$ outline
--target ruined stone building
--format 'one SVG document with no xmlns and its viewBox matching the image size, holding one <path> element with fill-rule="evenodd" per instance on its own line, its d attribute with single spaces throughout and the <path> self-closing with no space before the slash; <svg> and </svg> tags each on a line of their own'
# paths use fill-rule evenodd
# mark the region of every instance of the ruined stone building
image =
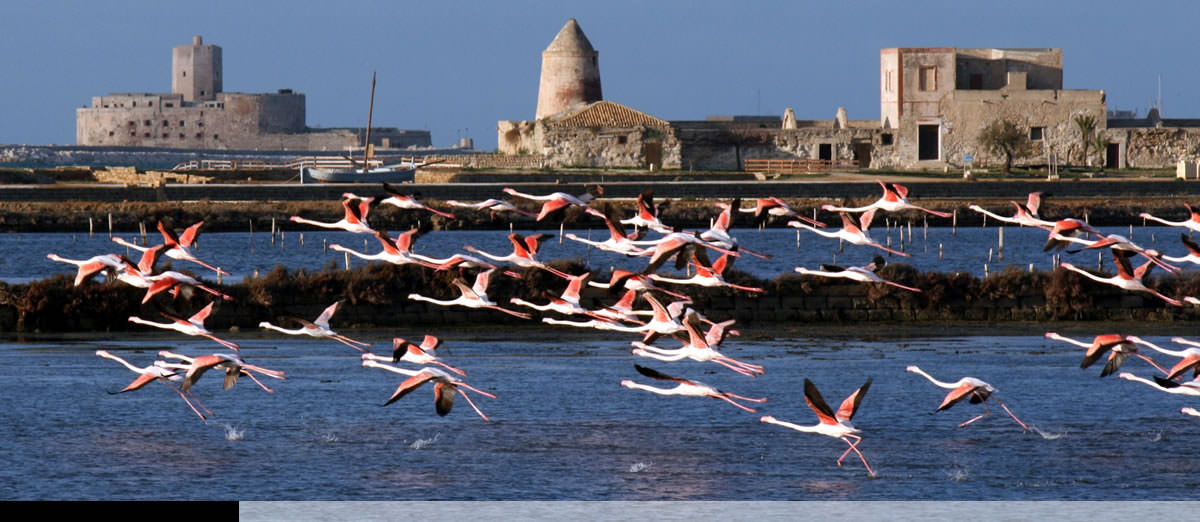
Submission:
<svg viewBox="0 0 1200 522">
<path fill-rule="evenodd" d="M 306 103 L 304 94 L 281 88 L 277 93 L 255 94 L 223 92 L 222 47 L 204 44 L 200 36 L 195 36 L 192 44 L 173 48 L 171 93 L 127 93 L 93 97 L 90 107 L 77 108 L 77 144 L 88 146 L 127 146 L 196 149 L 334 150 L 363 146 L 365 129 L 343 128 L 312 129 L 306 126 Z M 371 142 L 380 148 L 428 147 L 432 144 L 429 130 L 403 130 L 392 128 L 371 128 Z"/>
</svg>

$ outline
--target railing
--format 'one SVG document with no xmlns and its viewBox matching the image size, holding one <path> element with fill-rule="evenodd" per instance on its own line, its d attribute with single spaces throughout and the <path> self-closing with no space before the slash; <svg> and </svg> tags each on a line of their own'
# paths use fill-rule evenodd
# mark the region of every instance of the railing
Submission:
<svg viewBox="0 0 1200 522">
<path fill-rule="evenodd" d="M 297 170 L 303 167 L 309 167 L 327 169 L 339 169 L 362 168 L 362 160 L 328 156 L 304 156 L 293 158 L 283 163 L 276 163 L 260 160 L 193 160 L 176 165 L 173 170 Z M 387 164 L 404 163 L 411 163 L 419 165 L 424 162 L 424 158 L 415 156 L 385 157 L 381 156 L 371 159 L 368 163 L 368 167 L 373 168 Z"/>
<path fill-rule="evenodd" d="M 836 169 L 843 169 L 854 170 L 859 168 L 859 162 L 854 160 L 789 159 L 745 159 L 743 170 L 749 172 L 760 172 L 766 174 L 797 174 L 824 173 Z"/>
</svg>

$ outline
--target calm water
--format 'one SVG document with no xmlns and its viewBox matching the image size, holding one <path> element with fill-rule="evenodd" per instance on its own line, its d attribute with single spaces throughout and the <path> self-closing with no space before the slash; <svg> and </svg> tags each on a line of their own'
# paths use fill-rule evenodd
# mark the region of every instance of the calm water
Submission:
<svg viewBox="0 0 1200 522">
<path fill-rule="evenodd" d="M 497 395 L 497 400 L 476 396 L 477 403 L 495 422 L 485 423 L 460 399 L 448 417 L 434 415 L 431 390 L 423 388 L 387 407 L 380 407 L 403 378 L 395 374 L 361 367 L 356 352 L 335 343 L 244 334 L 237 336 L 247 360 L 289 373 L 270 395 L 244 380 L 225 392 L 216 376 L 207 376 L 193 389 L 216 416 L 202 423 L 174 393 L 157 383 L 135 392 L 111 396 L 135 374 L 92 353 L 107 348 L 139 365 L 150 364 L 157 349 L 170 348 L 190 354 L 211 353 L 216 344 L 159 336 L 61 338 L 0 344 L 0 393 L 4 398 L 0 482 L 9 499 L 458 500 L 1193 500 L 1200 485 L 1200 460 L 1194 459 L 1200 420 L 1179 414 L 1180 407 L 1199 403 L 1114 377 L 1098 379 L 1099 367 L 1079 370 L 1079 349 L 1029 336 L 914 337 L 897 339 L 811 336 L 800 330 L 771 339 L 735 338 L 722 351 L 766 367 L 768 373 L 754 380 L 705 362 L 660 363 L 629 355 L 626 337 L 529 328 L 505 333 L 436 331 L 446 339 L 444 359 L 470 372 L 469 382 Z M 762 413 L 809 426 L 817 421 L 801 396 L 803 378 L 814 380 L 829 402 L 837 403 L 870 376 L 875 380 L 855 420 L 865 439 L 860 447 L 879 477 L 871 480 L 853 455 L 840 470 L 833 462 L 845 448 L 843 441 L 759 423 Z M 903 368 L 914 363 L 946 381 L 972 374 L 997 386 L 996 395 L 1038 433 L 1025 433 L 993 403 L 993 414 L 963 429 L 955 426 L 983 410 L 967 403 L 933 415 L 945 392 Z M 743 395 L 770 398 L 754 415 L 709 398 L 665 397 L 618 386 L 622 378 L 648 382 L 632 369 L 635 362 Z M 423 330 L 358 333 L 382 350 L 392 335 L 418 336 Z M 1148 377 L 1149 365 L 1130 359 L 1125 369 Z"/>
<path fill-rule="evenodd" d="M 449 417 L 435 416 L 431 389 L 421 389 L 387 407 L 380 407 L 403 377 L 361 366 L 356 352 L 340 344 L 250 332 L 230 333 L 248 361 L 289 373 L 270 395 L 246 380 L 224 392 L 216 375 L 201 379 L 194 391 L 217 416 L 202 423 L 173 392 L 156 382 L 133 393 L 110 395 L 131 381 L 135 374 L 93 352 L 108 349 L 143 367 L 163 348 L 196 355 L 218 351 L 218 345 L 167 333 L 78 335 L 18 338 L 0 334 L 0 438 L 0 486 L 8 499 L 426 500 L 1193 500 L 1200 485 L 1200 460 L 1194 459 L 1200 420 L 1178 413 L 1182 406 L 1200 407 L 1200 400 L 1161 393 L 1139 383 L 1099 377 L 1099 366 L 1080 371 L 1081 349 L 1044 339 L 1039 327 L 951 336 L 935 326 L 895 338 L 891 326 L 845 334 L 798 324 L 774 331 L 747 330 L 721 347 L 727 355 L 766 366 L 767 374 L 752 380 L 711 363 L 654 361 L 629 354 L 631 336 L 532 326 L 495 331 L 457 328 L 342 332 L 374 343 L 374 351 L 386 352 L 394 335 L 415 339 L 428 332 L 444 338 L 443 359 L 471 373 L 468 382 L 496 394 L 498 399 L 475 396 L 478 405 L 496 422 L 486 423 L 460 398 Z M 241 277 L 279 264 L 320 268 L 343 257 L 321 249 L 322 240 L 361 247 L 362 239 L 348 234 L 306 231 L 304 247 L 293 231 L 275 246 L 262 234 L 203 234 L 199 255 Z M 871 480 L 853 454 L 840 469 L 834 463 L 846 443 L 758 422 L 762 414 L 809 426 L 817 420 L 803 400 L 803 379 L 811 379 L 834 405 L 870 377 L 875 380 L 855 421 L 865 439 L 860 447 L 879 477 Z M 117 250 L 105 236 L 58 234 L 0 234 L 0 280 L 36 279 L 73 268 L 44 259 L 46 252 L 81 258 Z M 931 229 L 927 243 L 915 228 L 911 263 L 922 269 L 982 273 L 989 247 L 994 248 L 998 229 Z M 743 245 L 776 254 L 775 260 L 742 259 L 737 268 L 768 276 L 833 260 L 837 242 L 806 234 L 798 251 L 791 229 L 740 232 Z M 1000 410 L 964 429 L 955 426 L 983 410 L 965 403 L 932 415 L 946 391 L 903 369 L 915 363 L 945 381 L 971 375 L 993 383 L 1002 399 L 1036 432 L 1026 433 Z M 770 398 L 755 415 L 708 398 L 665 397 L 618 386 L 622 379 L 657 385 L 634 371 L 635 362 L 742 395 Z M 436 232 L 417 240 L 419 252 L 447 256 L 468 243 L 507 254 L 504 232 Z M 1049 256 L 1040 251 L 1044 231 L 1006 227 L 1006 263 L 1049 268 Z M 626 262 L 619 256 L 582 249 L 569 242 L 547 244 L 544 259 L 580 257 L 596 267 Z M 1138 227 L 1134 240 L 1155 237 L 1177 255 L 1177 231 Z M 1200 328 L 1175 323 L 1172 330 L 1145 335 L 1166 345 L 1171 334 L 1200 338 Z M 838 256 L 843 264 L 866 263 L 874 253 L 859 246 Z M 1098 325 L 1059 332 L 1081 338 L 1103 333 Z M 1125 369 L 1149 377 L 1149 365 L 1131 358 Z M 945 261 L 937 262 L 937 243 L 945 245 Z"/>
</svg>

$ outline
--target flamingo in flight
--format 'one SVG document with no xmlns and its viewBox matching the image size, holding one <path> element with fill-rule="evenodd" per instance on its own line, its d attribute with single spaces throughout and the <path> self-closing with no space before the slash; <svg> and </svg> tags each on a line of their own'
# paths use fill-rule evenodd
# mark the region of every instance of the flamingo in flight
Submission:
<svg viewBox="0 0 1200 522">
<path fill-rule="evenodd" d="M 440 339 L 432 335 L 426 335 L 420 345 L 408 341 L 402 338 L 397 337 L 393 339 L 393 352 L 391 357 L 365 353 L 360 356 L 364 360 L 371 360 L 383 362 L 405 362 L 422 365 L 436 364 L 462 376 L 466 377 L 468 373 L 447 364 L 437 357 L 435 350 L 443 343 Z"/>
<path fill-rule="evenodd" d="M 766 402 L 767 398 L 750 398 L 722 391 L 708 385 L 695 381 L 671 376 L 646 367 L 635 364 L 635 369 L 644 376 L 659 380 L 675 381 L 677 385 L 673 388 L 661 388 L 637 383 L 630 380 L 624 380 L 619 384 L 625 388 L 642 390 L 661 395 L 675 395 L 695 397 L 708 397 L 723 400 L 747 412 L 756 413 L 754 409 L 735 401 L 735 399 L 749 402 L 760 403 Z"/>
<path fill-rule="evenodd" d="M 163 312 L 162 315 L 173 321 L 169 323 L 161 323 L 147 320 L 133 315 L 127 319 L 131 322 L 163 329 L 175 330 L 185 335 L 206 337 L 231 350 L 239 351 L 239 345 L 230 341 L 218 338 L 204 326 L 204 322 L 211 313 L 216 302 L 213 301 L 187 319 Z"/>
<path fill-rule="evenodd" d="M 699 238 L 707 242 L 728 249 L 746 253 L 764 259 L 771 259 L 770 255 L 739 247 L 738 242 L 729 232 L 733 219 L 733 211 L 740 206 L 740 198 L 735 198 L 731 204 L 716 203 L 723 210 L 714 221 L 710 229 L 701 233 Z"/>
<path fill-rule="evenodd" d="M 461 380 L 437 368 L 431 367 L 425 367 L 418 371 L 413 371 L 395 367 L 365 358 L 362 362 L 363 367 L 378 368 L 410 377 L 403 381 L 384 405 L 387 406 L 428 382 L 434 382 L 435 410 L 439 416 L 445 416 L 451 411 L 456 393 L 461 393 L 475 411 L 486 421 L 491 422 L 489 418 L 482 412 L 465 391 L 470 390 L 495 400 L 495 395 L 473 387 Z"/>
<path fill-rule="evenodd" d="M 1200 265 L 1200 246 L 1185 234 L 1181 234 L 1181 241 L 1188 250 L 1188 254 L 1176 257 L 1166 256 L 1162 256 L 1161 260 L 1180 263 L 1185 262 Z"/>
<path fill-rule="evenodd" d="M 1184 205 L 1189 214 L 1189 218 L 1182 221 L 1171 221 L 1156 217 L 1146 212 L 1139 213 L 1139 217 L 1160 223 L 1167 226 L 1176 227 L 1182 227 L 1194 232 L 1200 232 L 1200 210 L 1194 208 L 1189 204 L 1185 203 Z"/>
<path fill-rule="evenodd" d="M 170 363 L 163 361 L 156 361 L 155 365 L 164 368 L 186 370 L 180 389 L 186 392 L 209 370 L 214 368 L 222 370 L 226 373 L 222 389 L 230 390 L 236 383 L 239 376 L 244 375 L 251 379 L 266 392 L 274 394 L 274 390 L 266 386 L 253 375 L 257 373 L 280 380 L 286 380 L 285 371 L 272 370 L 246 363 L 239 355 L 219 353 L 194 357 L 185 356 L 164 350 L 158 352 L 158 356 L 169 359 L 182 360 L 184 363 Z"/>
<path fill-rule="evenodd" d="M 885 262 L 881 257 L 875 256 L 873 262 L 867 265 L 845 268 L 834 265 L 821 265 L 819 270 L 813 270 L 802 267 L 797 267 L 793 270 L 799 274 L 833 278 L 844 278 L 867 283 L 879 283 L 918 293 L 922 292 L 919 288 L 911 287 L 883 279 L 876 272 L 877 268 Z"/>
<path fill-rule="evenodd" d="M 1065 218 L 1055 222 L 1051 227 L 1040 227 L 1049 231 L 1048 237 L 1043 249 L 1046 253 L 1052 250 L 1062 250 L 1072 243 L 1090 245 L 1094 242 L 1085 238 L 1089 234 L 1098 238 L 1104 235 L 1084 221 L 1073 218 Z"/>
<path fill-rule="evenodd" d="M 608 283 L 604 283 L 592 281 L 588 282 L 589 286 L 608 289 L 613 293 L 622 288 L 629 290 L 648 291 L 658 291 L 672 296 L 676 298 L 685 300 L 690 299 L 686 295 L 664 289 L 653 284 L 653 280 L 646 275 L 619 269 L 615 269 L 612 274 Z"/>
<path fill-rule="evenodd" d="M 632 354 L 669 362 L 690 359 L 700 362 L 714 362 L 740 374 L 753 377 L 766 372 L 762 366 L 741 361 L 725 356 L 712 347 L 707 336 L 700 332 L 700 321 L 697 313 L 690 309 L 686 312 L 683 324 L 688 333 L 688 341 L 684 343 L 682 347 L 677 349 L 663 349 L 638 341 L 631 343 L 635 348 Z"/>
<path fill-rule="evenodd" d="M 645 228 L 664 234 L 669 234 L 673 232 L 672 228 L 665 225 L 659 220 L 659 207 L 654 204 L 653 199 L 653 192 L 650 188 L 638 195 L 636 202 L 637 206 L 637 213 L 629 219 L 619 220 L 620 224 L 632 225 L 636 227 Z"/>
<path fill-rule="evenodd" d="M 559 298 L 545 293 L 550 302 L 545 305 L 540 305 L 514 297 L 510 299 L 510 303 L 544 312 L 553 311 L 565 315 L 592 315 L 590 311 L 584 308 L 579 304 L 580 292 L 586 280 L 590 277 L 590 273 L 586 273 L 576 276 L 571 276 L 567 287 Z"/>
<path fill-rule="evenodd" d="M 877 180 L 884 192 L 883 196 L 875 202 L 864 207 L 852 208 L 823 204 L 822 209 L 835 212 L 864 212 L 876 209 L 892 212 L 897 212 L 907 209 L 918 210 L 939 217 L 945 218 L 952 217 L 951 213 L 937 211 L 917 206 L 908 201 L 908 188 L 900 184 L 888 183 L 881 180 Z"/>
<path fill-rule="evenodd" d="M 1181 408 L 1181 413 L 1192 416 L 1200 417 L 1200 411 L 1195 408 L 1187 407 Z"/>
<path fill-rule="evenodd" d="M 660 266 L 673 257 L 676 259 L 676 269 L 683 269 L 693 257 L 700 260 L 703 265 L 709 266 L 707 254 L 701 247 L 712 249 L 736 257 L 740 255 L 735 251 L 702 240 L 697 232 L 674 232 L 656 240 L 634 242 L 640 245 L 654 245 L 654 249 L 648 249 L 639 256 L 647 256 L 651 258 L 643 273 L 649 274 L 658 270 Z"/>
<path fill-rule="evenodd" d="M 453 214 L 438 210 L 427 206 L 417 201 L 418 194 L 406 194 L 394 186 L 386 182 L 382 183 L 384 190 L 390 195 L 386 198 L 380 200 L 379 204 L 388 204 L 402 209 L 415 210 L 425 210 L 448 219 L 456 219 Z"/>
<path fill-rule="evenodd" d="M 132 244 L 127 244 L 143 252 L 139 261 L 135 264 L 123 255 L 118 256 L 119 264 L 115 269 L 116 279 L 138 288 L 150 288 L 154 282 L 146 278 L 152 276 L 158 255 L 165 246 L 161 244 L 150 247 L 139 247 Z M 112 241 L 125 244 L 119 237 L 114 237 Z"/>
<path fill-rule="evenodd" d="M 979 379 L 972 377 L 964 377 L 954 382 L 945 382 L 937 380 L 915 365 L 906 366 L 906 372 L 917 373 L 939 387 L 951 390 L 946 396 L 935 411 L 942 411 L 966 399 L 973 404 L 983 403 L 985 407 L 984 413 L 958 425 L 960 428 L 968 425 L 990 414 L 990 410 L 985 401 L 997 391 L 989 384 Z M 1006 405 L 997 398 L 996 402 L 1026 431 L 1030 431 L 1028 427 L 1013 414 Z"/>
<path fill-rule="evenodd" d="M 1152 262 L 1148 261 L 1135 270 L 1131 268 L 1127 255 L 1113 249 L 1114 263 L 1117 269 L 1117 274 L 1110 277 L 1102 277 L 1068 263 L 1060 264 L 1064 268 L 1082 274 L 1088 278 L 1098 282 L 1111 285 L 1129 291 L 1145 292 L 1155 296 L 1174 306 L 1180 306 L 1184 304 L 1179 300 L 1168 297 L 1146 286 L 1143 281 L 1153 266 Z"/>
<path fill-rule="evenodd" d="M 375 254 L 368 254 L 337 244 L 331 244 L 329 248 L 336 251 L 345 252 L 365 260 L 381 260 L 395 265 L 416 264 L 436 269 L 439 265 L 417 258 L 411 254 L 411 246 L 413 238 L 420 230 L 413 228 L 401 234 L 395 241 L 384 232 L 377 230 L 374 234 L 382 246 L 382 250 Z"/>
<path fill-rule="evenodd" d="M 376 203 L 376 197 L 361 198 L 347 192 L 343 197 L 342 203 L 344 210 L 344 216 L 341 220 L 334 222 L 322 222 L 306 219 L 299 216 L 291 216 L 290 220 L 298 223 L 311 225 L 323 228 L 338 229 L 353 233 L 367 233 L 372 235 L 375 231 L 367 224 L 367 216 L 370 210 Z"/>
<path fill-rule="evenodd" d="M 677 279 L 660 276 L 656 274 L 650 274 L 649 277 L 659 282 L 687 285 L 696 285 L 704 287 L 726 287 L 748 292 L 763 293 L 764 289 L 755 287 L 751 287 L 730 283 L 724 279 L 723 274 L 728 267 L 733 264 L 729 254 L 724 254 L 710 267 L 704 265 L 699 258 L 692 258 L 696 268 L 696 274 L 687 279 Z"/>
<path fill-rule="evenodd" d="M 94 353 L 100 357 L 116 361 L 135 373 L 139 374 L 137 378 L 124 388 L 116 392 L 108 392 L 112 395 L 140 389 L 147 384 L 156 380 L 166 385 L 178 394 L 188 404 L 189 408 L 203 420 L 207 420 L 206 416 L 200 412 L 192 402 L 195 398 L 189 399 L 190 393 L 186 393 L 175 386 L 170 381 L 183 379 L 174 370 L 153 365 L 140 368 L 117 356 L 105 350 L 99 350 Z M 196 400 L 197 404 L 211 415 L 214 414 Z"/>
<path fill-rule="evenodd" d="M 1170 273 L 1179 273 L 1179 268 L 1164 262 L 1161 255 L 1156 250 L 1143 248 L 1122 236 L 1114 234 L 1106 235 L 1084 247 L 1084 250 L 1103 248 L 1108 247 L 1115 251 L 1119 251 L 1124 254 L 1131 254 L 1135 253 L 1141 255 L 1166 271 Z"/>
<path fill-rule="evenodd" d="M 442 306 L 452 306 L 456 305 L 471 308 L 481 308 L 494 309 L 519 318 L 526 319 L 531 319 L 529 314 L 518 312 L 501 307 L 487 297 L 487 289 L 490 283 L 490 278 L 495 269 L 490 269 L 477 274 L 474 286 L 468 287 L 461 279 L 454 282 L 461 294 L 458 298 L 448 301 L 431 298 L 414 293 L 408 295 L 409 299 L 428 302 Z"/>
<path fill-rule="evenodd" d="M 544 196 L 538 196 L 519 192 L 511 188 L 504 188 L 503 192 L 510 195 L 527 199 L 544 202 L 536 219 L 539 222 L 554 214 L 561 212 L 571 206 L 587 207 L 590 202 L 595 198 L 603 195 L 603 188 L 599 185 L 587 187 L 587 193 L 576 196 L 561 192 L 557 192 Z"/>
<path fill-rule="evenodd" d="M 466 208 L 471 208 L 482 211 L 490 211 L 492 221 L 496 219 L 497 214 L 504 212 L 513 212 L 530 217 L 536 217 L 536 214 L 522 210 L 509 202 L 492 198 L 478 203 L 469 203 L 452 200 L 447 200 L 445 203 L 452 206 Z"/>
<path fill-rule="evenodd" d="M 593 208 L 587 207 L 584 212 L 603 219 L 610 233 L 609 239 L 600 242 L 596 242 L 581 238 L 575 234 L 569 233 L 565 235 L 566 238 L 589 245 L 602 250 L 632 256 L 643 254 L 644 250 L 632 242 L 640 240 L 644 237 L 644 230 L 631 235 L 626 233 L 621 225 L 616 224 L 610 216 Z"/>
<path fill-rule="evenodd" d="M 163 236 L 166 247 L 163 254 L 173 259 L 192 262 L 198 264 L 223 275 L 231 275 L 230 273 L 209 264 L 199 259 L 192 254 L 191 249 L 198 235 L 199 228 L 203 226 L 204 221 L 200 221 L 186 228 L 182 236 L 177 236 L 173 230 L 166 227 L 161 220 L 157 222 L 157 227 Z"/>
<path fill-rule="evenodd" d="M 542 321 L 547 324 L 567 326 L 583 328 L 591 328 L 604 331 L 616 331 L 628 333 L 640 333 L 646 331 L 647 327 L 645 325 L 635 326 L 628 326 L 614 320 L 605 318 L 595 318 L 584 321 L 579 321 L 559 320 L 548 317 L 543 317 Z"/>
<path fill-rule="evenodd" d="M 1105 377 L 1116 372 L 1130 355 L 1136 355 L 1164 373 L 1168 373 L 1150 358 L 1137 352 L 1136 337 L 1128 337 L 1117 334 L 1105 334 L 1096 336 L 1090 344 L 1086 342 L 1077 340 L 1060 335 L 1054 332 L 1046 332 L 1045 337 L 1049 339 L 1066 342 L 1086 349 L 1085 356 L 1079 368 L 1087 368 L 1103 357 L 1105 353 L 1109 351 L 1109 356 L 1105 366 L 1100 376 Z"/>
<path fill-rule="evenodd" d="M 787 224 L 792 227 L 806 229 L 825 237 L 840 239 L 855 245 L 866 246 L 871 246 L 899 256 L 910 257 L 910 254 L 889 248 L 877 242 L 870 237 L 868 231 L 875 214 L 875 208 L 862 213 L 857 224 L 847 212 L 839 212 L 844 226 L 840 229 L 833 232 L 824 231 L 798 221 L 791 221 Z"/>
<path fill-rule="evenodd" d="M 739 208 L 738 211 L 744 213 L 754 213 L 756 224 L 760 225 L 765 222 L 771 216 L 793 217 L 799 220 L 815 227 L 822 228 L 826 226 L 824 223 L 805 216 L 791 208 L 785 201 L 777 197 L 771 197 L 767 198 L 757 199 L 755 207 L 749 208 Z"/>
<path fill-rule="evenodd" d="M 1017 209 L 1012 217 L 1006 217 L 990 212 L 975 204 L 969 205 L 968 208 L 989 217 L 1001 222 L 1033 227 L 1045 228 L 1054 226 L 1054 222 L 1041 219 L 1038 214 L 1043 192 L 1032 192 L 1028 194 L 1027 200 L 1024 204 L 1014 201 L 1009 202 Z"/>
<path fill-rule="evenodd" d="M 1128 372 L 1123 372 L 1118 376 L 1123 379 L 1144 383 L 1160 391 L 1172 394 L 1192 396 L 1200 396 L 1200 378 L 1187 382 L 1180 383 L 1169 379 L 1155 376 L 1153 381 L 1145 378 L 1138 377 Z"/>
<path fill-rule="evenodd" d="M 85 281 L 98 273 L 108 270 L 119 270 L 122 266 L 122 261 L 118 255 L 114 254 L 110 254 L 95 256 L 85 260 L 79 260 L 64 258 L 53 253 L 49 253 L 46 258 L 54 261 L 68 263 L 77 266 L 77 273 L 74 282 L 74 286 L 79 286 Z"/>
<path fill-rule="evenodd" d="M 174 296 L 178 295 L 181 286 L 199 289 L 227 301 L 233 301 L 232 297 L 207 286 L 191 276 L 174 271 L 166 271 L 156 275 L 141 275 L 141 278 L 150 283 L 146 293 L 143 298 L 142 303 L 146 303 L 156 294 L 169 290 Z"/>
<path fill-rule="evenodd" d="M 312 322 L 298 318 L 291 319 L 302 324 L 301 328 L 295 329 L 286 329 L 264 321 L 259 323 L 259 327 L 289 335 L 305 335 L 316 338 L 332 339 L 361 352 L 366 352 L 365 347 L 370 346 L 370 343 L 355 340 L 337 333 L 330 329 L 329 322 L 340 306 L 346 301 L 342 299 L 326 307 L 320 315 Z"/>
<path fill-rule="evenodd" d="M 1173 380 L 1183 376 L 1188 370 L 1192 370 L 1193 377 L 1200 377 L 1200 347 L 1200 343 L 1180 337 L 1173 337 L 1171 341 L 1193 347 L 1180 350 L 1171 350 L 1165 349 L 1136 336 L 1131 336 L 1130 341 L 1149 347 L 1154 350 L 1170 356 L 1180 358 L 1179 362 L 1174 365 L 1169 371 L 1158 368 L 1166 375 L 1166 379 Z"/>
<path fill-rule="evenodd" d="M 469 252 L 479 254 L 498 262 L 509 262 L 523 268 L 538 268 L 548 271 L 565 279 L 569 279 L 571 276 L 545 264 L 537 259 L 537 254 L 543 241 L 551 236 L 547 234 L 537 234 L 526 237 L 515 233 L 511 233 L 507 236 L 513 245 L 513 252 L 506 256 L 497 256 L 480 250 L 470 245 L 463 247 Z"/>
<path fill-rule="evenodd" d="M 828 405 L 812 382 L 805 378 L 804 385 L 805 401 L 818 417 L 819 423 L 812 426 L 804 426 L 778 420 L 772 416 L 762 416 L 760 422 L 778 425 L 802 432 L 819 434 L 843 440 L 850 447 L 835 461 L 840 468 L 845 457 L 852 451 L 858 454 L 870 476 L 875 477 L 874 473 L 857 446 L 862 440 L 859 429 L 855 428 L 850 421 L 857 411 L 872 381 L 869 377 L 866 382 L 843 401 L 836 412 Z"/>
</svg>

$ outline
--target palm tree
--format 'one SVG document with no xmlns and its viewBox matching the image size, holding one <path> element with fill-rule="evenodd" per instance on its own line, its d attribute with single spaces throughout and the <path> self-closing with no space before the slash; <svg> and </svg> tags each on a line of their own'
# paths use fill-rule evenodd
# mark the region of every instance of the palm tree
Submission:
<svg viewBox="0 0 1200 522">
<path fill-rule="evenodd" d="M 1105 165 L 1105 159 L 1108 147 L 1112 140 L 1108 136 L 1101 134 L 1097 134 L 1092 141 L 1092 145 L 1096 150 L 1096 154 L 1098 158 L 1098 163 L 1102 170 Z"/>
<path fill-rule="evenodd" d="M 1095 132 L 1098 125 L 1098 121 L 1095 115 L 1089 114 L 1081 114 L 1076 116 L 1073 120 L 1079 130 L 1081 135 L 1082 151 L 1082 159 L 1087 166 L 1091 166 L 1091 159 L 1088 153 L 1091 146 L 1095 138 Z"/>
</svg>

